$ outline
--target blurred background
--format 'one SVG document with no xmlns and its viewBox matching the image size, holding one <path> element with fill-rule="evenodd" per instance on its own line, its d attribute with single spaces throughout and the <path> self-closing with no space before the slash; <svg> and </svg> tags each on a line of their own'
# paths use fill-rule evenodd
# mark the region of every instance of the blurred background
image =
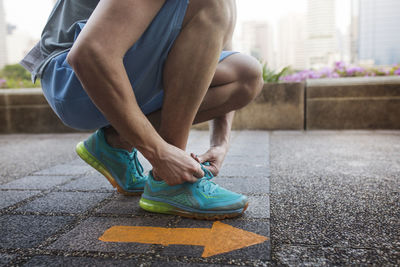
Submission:
<svg viewBox="0 0 400 267">
<path fill-rule="evenodd" d="M 238 19 L 236 31 L 234 37 L 234 49 L 254 56 L 262 62 L 268 64 L 268 68 L 278 71 L 288 66 L 292 72 L 308 69 L 321 69 L 339 62 L 361 66 L 365 68 L 375 66 L 392 66 L 395 73 L 394 65 L 400 63 L 400 0 L 246 0 L 237 0 L 238 10 Z M 0 69 L 9 64 L 14 64 L 20 61 L 23 57 L 40 38 L 42 29 L 56 0 L 0 0 Z"/>
</svg>

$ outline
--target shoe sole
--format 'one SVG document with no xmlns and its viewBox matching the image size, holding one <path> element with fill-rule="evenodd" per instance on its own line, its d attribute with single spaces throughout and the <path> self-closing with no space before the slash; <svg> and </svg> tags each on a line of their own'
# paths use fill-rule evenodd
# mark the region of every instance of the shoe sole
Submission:
<svg viewBox="0 0 400 267">
<path fill-rule="evenodd" d="M 155 213 L 159 213 L 176 215 L 188 218 L 202 220 L 220 220 L 237 217 L 242 215 L 248 207 L 248 201 L 240 212 L 224 213 L 203 213 L 199 212 L 197 213 L 184 210 L 171 205 L 167 203 L 146 199 L 142 197 L 140 200 L 139 204 L 141 208 L 147 211 Z"/>
<path fill-rule="evenodd" d="M 85 147 L 83 142 L 79 142 L 76 147 L 76 152 L 80 158 L 103 175 L 118 192 L 124 195 L 131 196 L 137 196 L 142 194 L 144 192 L 129 192 L 124 190 L 116 181 L 112 176 L 111 174 L 104 165 L 95 158 Z"/>
</svg>

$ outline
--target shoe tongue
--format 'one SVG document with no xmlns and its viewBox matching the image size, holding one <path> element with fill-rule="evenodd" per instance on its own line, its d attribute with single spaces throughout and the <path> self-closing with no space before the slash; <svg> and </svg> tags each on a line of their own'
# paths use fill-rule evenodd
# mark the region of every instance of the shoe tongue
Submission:
<svg viewBox="0 0 400 267">
<path fill-rule="evenodd" d="M 139 176 L 143 176 L 143 173 L 144 169 L 140 162 L 139 161 L 137 155 L 137 150 L 135 149 L 134 148 L 132 152 L 128 152 L 129 154 L 130 159 L 133 160 L 138 172 L 139 172 Z"/>
<path fill-rule="evenodd" d="M 217 190 L 219 186 L 210 180 L 210 178 L 203 177 L 203 178 L 199 180 L 199 185 L 201 185 L 207 193 L 211 194 Z"/>
</svg>

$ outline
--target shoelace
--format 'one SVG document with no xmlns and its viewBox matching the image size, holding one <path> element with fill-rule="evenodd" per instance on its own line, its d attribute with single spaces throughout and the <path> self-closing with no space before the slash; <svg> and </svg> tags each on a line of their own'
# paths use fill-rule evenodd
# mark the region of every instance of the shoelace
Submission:
<svg viewBox="0 0 400 267">
<path fill-rule="evenodd" d="M 207 169 L 204 166 L 204 165 L 209 166 L 206 164 L 202 164 L 202 170 L 204 171 L 205 175 L 205 176 L 198 181 L 197 187 L 202 189 L 204 193 L 205 193 L 209 195 L 213 194 L 215 191 L 219 186 L 210 180 L 213 178 L 213 174 Z"/>
<path fill-rule="evenodd" d="M 216 190 L 219 186 L 213 182 L 211 181 L 207 178 L 204 178 L 200 179 L 197 186 L 202 189 L 202 191 L 208 195 L 212 195 Z"/>
<path fill-rule="evenodd" d="M 137 151 L 135 148 L 132 153 L 129 153 L 129 159 L 134 163 L 136 168 L 133 168 L 133 170 L 134 174 L 138 176 L 143 178 L 144 177 L 143 173 L 144 169 L 140 162 L 139 161 L 137 155 Z"/>
</svg>

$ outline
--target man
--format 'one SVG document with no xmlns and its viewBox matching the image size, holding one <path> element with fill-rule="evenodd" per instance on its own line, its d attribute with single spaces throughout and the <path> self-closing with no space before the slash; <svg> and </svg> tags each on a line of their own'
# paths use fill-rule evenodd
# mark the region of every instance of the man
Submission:
<svg viewBox="0 0 400 267">
<path fill-rule="evenodd" d="M 111 0 L 58 0 L 43 31 L 39 52 L 38 47 L 22 63 L 31 69 L 34 76 L 41 77 L 44 94 L 55 112 L 65 124 L 77 129 L 99 129 L 85 141 L 77 144 L 77 152 L 80 157 L 103 174 L 119 192 L 126 194 L 142 194 L 140 206 L 148 211 L 173 214 L 202 219 L 219 219 L 235 217 L 243 213 L 248 206 L 247 197 L 221 188 L 210 179 L 218 173 L 228 149 L 234 111 L 248 104 L 259 92 L 262 86 L 261 68 L 256 60 L 248 56 L 221 50 L 229 48 L 236 17 L 236 8 L 233 0 Z M 210 149 L 201 156 L 189 155 L 185 151 L 191 124 L 212 120 L 211 127 Z M 143 176 L 143 170 L 137 158 L 137 149 L 148 159 L 153 168 L 148 177 Z"/>
</svg>

